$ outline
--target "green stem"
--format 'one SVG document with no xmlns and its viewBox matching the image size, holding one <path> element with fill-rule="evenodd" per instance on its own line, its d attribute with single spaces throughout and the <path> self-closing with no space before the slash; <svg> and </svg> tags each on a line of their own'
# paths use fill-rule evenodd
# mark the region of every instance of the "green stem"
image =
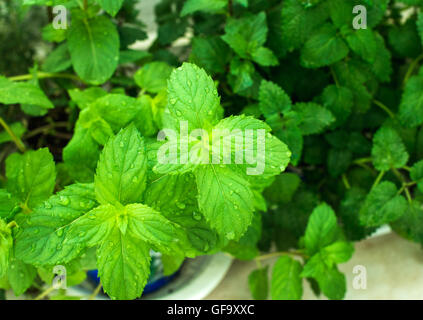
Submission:
<svg viewBox="0 0 423 320">
<path fill-rule="evenodd" d="M 88 300 L 94 300 L 97 296 L 99 293 L 102 286 L 101 282 L 100 282 L 93 292 L 88 298 Z"/>
<path fill-rule="evenodd" d="M 353 161 L 353 164 L 357 164 L 358 165 L 366 163 L 370 163 L 372 162 L 372 158 L 370 157 L 366 158 L 363 158 L 357 159 Z"/>
<path fill-rule="evenodd" d="M 342 176 L 342 180 L 346 189 L 348 190 L 352 188 L 351 187 L 347 177 L 346 174 L 343 174 Z"/>
<path fill-rule="evenodd" d="M 40 79 L 53 78 L 62 78 L 69 79 L 82 82 L 80 78 L 73 74 L 63 73 L 52 73 L 42 72 L 38 72 L 36 73 L 36 78 Z M 24 74 L 26 75 L 22 75 L 10 77 L 8 79 L 12 81 L 22 81 L 29 80 L 34 78 L 33 74 Z"/>
<path fill-rule="evenodd" d="M 11 221 L 11 222 L 7 224 L 7 227 L 10 229 L 14 227 L 18 226 L 16 222 L 17 221 Z"/>
<path fill-rule="evenodd" d="M 47 296 L 56 289 L 53 287 L 51 287 L 49 288 L 33 299 L 36 300 L 41 300 Z"/>
<path fill-rule="evenodd" d="M 286 255 L 299 256 L 303 258 L 307 258 L 307 256 L 301 252 L 299 251 L 279 251 L 281 252 L 276 252 L 256 257 L 255 260 L 262 261 L 260 260 L 265 260 L 271 258 L 278 257 L 284 255 Z"/>
<path fill-rule="evenodd" d="M 395 168 L 392 168 L 392 170 L 394 174 L 402 183 L 402 189 L 404 189 L 406 196 L 407 199 L 410 204 L 412 201 L 411 195 L 407 187 L 408 183 L 401 173 Z"/>
<path fill-rule="evenodd" d="M 373 189 L 379 184 L 383 177 L 385 173 L 385 171 L 381 171 L 377 177 L 371 189 L 371 190 Z"/>
<path fill-rule="evenodd" d="M 403 85 L 404 87 L 413 73 L 416 67 L 423 58 L 423 54 L 422 54 L 416 58 L 411 64 L 404 78 Z"/>
<path fill-rule="evenodd" d="M 332 67 L 330 67 L 330 71 L 333 79 L 336 85 L 336 87 L 339 87 L 340 86 L 336 75 L 335 72 L 334 72 Z"/>
<path fill-rule="evenodd" d="M 26 151 L 25 147 L 23 143 L 14 133 L 1 116 L 0 118 L 0 124 L 5 130 L 11 138 L 12 140 L 20 151 L 23 153 Z"/>
<path fill-rule="evenodd" d="M 377 100 L 373 100 L 373 103 L 379 107 L 383 110 L 393 119 L 395 119 L 395 115 L 389 108 L 379 101 Z"/>
</svg>

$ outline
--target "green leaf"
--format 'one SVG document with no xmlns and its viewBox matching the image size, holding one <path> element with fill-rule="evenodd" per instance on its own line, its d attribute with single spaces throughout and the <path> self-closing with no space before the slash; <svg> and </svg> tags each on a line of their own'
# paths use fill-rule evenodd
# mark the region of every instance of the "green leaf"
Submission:
<svg viewBox="0 0 423 320">
<path fill-rule="evenodd" d="M 299 186 L 300 186 L 301 180 L 297 174 L 291 173 L 283 173 L 276 177 L 275 181 L 270 187 L 265 190 L 266 199 L 275 203 L 279 203 L 280 202 L 285 203 L 289 203 L 293 197 Z"/>
<path fill-rule="evenodd" d="M 337 270 L 336 266 L 331 268 L 326 264 L 321 254 L 319 253 L 314 255 L 311 259 L 307 261 L 301 274 L 302 277 L 308 277 L 313 278 L 318 281 L 319 286 L 322 291 L 329 299 L 338 300 L 343 299 L 346 291 L 346 283 L 345 276 Z"/>
<path fill-rule="evenodd" d="M 322 5 L 307 8 L 301 4 L 299 0 L 285 0 L 282 5 L 282 9 L 281 13 L 282 17 L 282 29 L 281 34 L 283 35 L 282 42 L 288 51 L 292 51 L 295 49 L 299 49 L 301 46 L 317 28 L 321 26 L 328 17 L 328 11 L 326 7 Z"/>
<path fill-rule="evenodd" d="M 266 266 L 266 267 L 254 270 L 249 274 L 248 279 L 249 288 L 251 292 L 253 299 L 258 300 L 266 300 L 268 296 L 268 266 Z"/>
<path fill-rule="evenodd" d="M 17 258 L 27 263 L 38 265 L 51 265 L 63 262 L 68 262 L 75 258 L 81 251 L 83 247 L 65 242 L 65 237 L 69 229 L 69 225 L 97 205 L 95 198 L 94 189 L 92 184 L 75 184 L 65 188 L 64 190 L 54 195 L 42 205 L 38 206 L 24 221 L 20 226 L 22 230 L 17 236 L 15 248 L 15 254 Z"/>
<path fill-rule="evenodd" d="M 285 112 L 291 110 L 292 104 L 290 97 L 286 94 L 284 90 L 274 83 L 273 82 L 262 80 L 260 87 L 259 95 L 260 109 L 264 116 L 267 122 L 274 130 L 281 126 L 281 115 Z"/>
<path fill-rule="evenodd" d="M 125 212 L 128 217 L 128 231 L 138 238 L 165 251 L 171 250 L 170 246 L 174 243 L 176 232 L 175 227 L 165 218 L 158 213 L 158 212 L 147 206 L 142 204 L 132 204 L 125 207 Z"/>
<path fill-rule="evenodd" d="M 330 65 L 345 58 L 348 54 L 349 50 L 345 42 L 337 34 L 336 28 L 330 24 L 326 24 L 318 30 L 305 44 L 301 51 L 301 63 L 304 67 L 311 68 L 317 68 Z"/>
<path fill-rule="evenodd" d="M 357 187 L 353 187 L 347 191 L 345 196 L 341 203 L 339 210 L 339 214 L 341 219 L 343 223 L 343 229 L 345 233 L 348 240 L 354 241 L 358 241 L 363 239 L 370 234 L 375 231 L 375 228 L 368 228 L 361 225 L 359 215 L 356 213 L 359 212 L 361 207 L 364 202 L 367 195 L 367 191 Z"/>
<path fill-rule="evenodd" d="M 253 86 L 254 82 L 253 76 L 255 71 L 254 65 L 249 61 L 245 60 L 243 61 L 237 58 L 231 59 L 230 68 L 230 75 L 228 79 L 235 93 L 240 93 L 245 90 Z M 234 80 L 231 83 L 230 79 L 232 75 Z"/>
<path fill-rule="evenodd" d="M 40 107 L 44 109 L 50 109 L 54 108 L 54 106 L 39 87 L 28 82 L 13 82 L 4 77 L 0 76 L 0 103 L 5 104 L 27 104 L 34 105 Z"/>
<path fill-rule="evenodd" d="M 422 92 L 423 84 L 423 76 L 419 75 L 410 78 L 406 84 L 404 92 L 402 96 L 401 103 L 399 109 L 399 114 L 400 120 L 403 125 L 407 127 L 417 127 L 423 123 L 423 90 Z"/>
<path fill-rule="evenodd" d="M 327 265 L 331 268 L 335 264 L 346 262 L 351 258 L 354 251 L 354 247 L 351 243 L 342 241 L 338 241 L 322 249 L 321 253 Z"/>
<path fill-rule="evenodd" d="M 392 168 L 401 168 L 408 162 L 409 156 L 400 136 L 398 134 L 393 128 L 385 126 L 379 129 L 374 136 L 373 140 L 372 157 L 373 164 L 376 169 L 380 171 L 386 171 Z"/>
<path fill-rule="evenodd" d="M 335 121 L 333 116 L 330 111 L 318 104 L 311 102 L 307 103 L 298 103 L 294 105 L 293 110 L 296 111 L 300 120 L 299 128 L 303 135 L 308 135 L 321 133 L 327 127 Z"/>
<path fill-rule="evenodd" d="M 153 93 L 157 93 L 167 88 L 167 81 L 170 76 L 172 72 L 173 68 L 166 63 L 162 62 L 152 62 L 145 65 L 136 72 L 134 76 L 134 79 L 138 86 L 147 91 Z"/>
<path fill-rule="evenodd" d="M 199 192 L 198 200 L 201 211 L 205 216 L 210 225 L 221 235 L 225 237 L 229 240 L 238 240 L 244 234 L 251 222 L 253 214 L 253 195 L 248 182 L 240 176 L 227 167 L 216 165 L 204 165 L 198 167 L 195 172 L 196 179 Z"/>
<path fill-rule="evenodd" d="M 170 255 L 162 254 L 161 259 L 161 261 L 163 265 L 163 273 L 166 277 L 167 276 L 171 275 L 178 271 L 181 266 L 185 260 L 185 259 L 184 255 Z"/>
<path fill-rule="evenodd" d="M 52 155 L 47 148 L 43 148 L 36 151 L 27 151 L 24 155 L 14 153 L 8 157 L 6 161 L 6 175 L 8 179 L 7 187 L 9 192 L 18 198 L 18 199 L 23 207 L 31 209 L 43 201 L 49 198 L 53 191 L 55 184 L 55 179 L 56 175 L 55 170 L 55 166 Z"/>
<path fill-rule="evenodd" d="M 340 230 L 337 224 L 337 220 L 334 212 L 330 206 L 324 203 L 315 208 L 312 213 L 309 219 L 305 233 L 304 240 L 305 247 L 307 252 L 310 256 L 321 250 L 323 248 L 332 243 L 336 241 L 340 234 Z"/>
<path fill-rule="evenodd" d="M 349 88 L 332 85 L 328 85 L 325 89 L 322 94 L 322 98 L 323 104 L 333 115 L 335 117 L 335 121 L 332 125 L 334 128 L 344 124 L 348 118 L 351 113 L 353 105 L 353 94 Z"/>
<path fill-rule="evenodd" d="M 202 129 L 209 130 L 216 122 L 220 120 L 223 114 L 223 110 L 220 104 L 220 100 L 214 83 L 211 77 L 208 76 L 204 70 L 190 63 L 185 63 L 180 67 L 172 72 L 168 85 L 168 107 L 173 117 L 179 121 L 188 121 L 190 131 L 194 129 Z"/>
<path fill-rule="evenodd" d="M 13 212 L 17 204 L 17 199 L 16 199 L 8 192 L 4 189 L 0 189 L 0 218 L 8 219 Z"/>
<path fill-rule="evenodd" d="M 92 84 L 101 84 L 109 79 L 117 68 L 119 57 L 119 36 L 115 26 L 106 16 L 98 16 L 91 19 L 74 19 L 68 33 L 68 45 L 73 66 L 77 74 L 85 81 Z"/>
<path fill-rule="evenodd" d="M 330 175 L 335 178 L 338 177 L 347 171 L 352 161 L 352 152 L 348 150 L 332 148 L 329 151 L 327 159 L 327 168 Z"/>
<path fill-rule="evenodd" d="M 97 251 L 97 264 L 99 272 L 99 276 L 105 292 L 113 299 L 131 300 L 141 296 L 143 289 L 147 282 L 150 271 L 150 248 L 142 241 L 134 237 L 130 233 L 122 234 L 117 228 L 106 237 Z"/>
<path fill-rule="evenodd" d="M 72 101 L 74 101 L 81 110 L 86 109 L 91 103 L 100 98 L 106 95 L 107 95 L 107 93 L 103 88 L 97 87 L 90 87 L 90 88 L 83 90 L 81 90 L 77 88 L 68 90 L 69 95 Z"/>
<path fill-rule="evenodd" d="M 63 43 L 52 51 L 45 60 L 43 64 L 42 69 L 47 72 L 56 73 L 61 72 L 71 67 L 72 63 L 71 61 L 67 43 Z"/>
<path fill-rule="evenodd" d="M 278 59 L 270 49 L 264 47 L 260 47 L 251 52 L 251 57 L 252 55 L 252 60 L 262 66 L 277 66 L 279 63 Z"/>
<path fill-rule="evenodd" d="M 121 130 L 117 136 L 110 139 L 104 148 L 97 167 L 95 179 L 95 190 L 98 201 L 102 204 L 117 204 L 119 203 L 123 205 L 140 201 L 146 186 L 146 179 L 147 161 L 144 141 L 139 134 L 135 126 L 131 125 L 125 129 Z"/>
<path fill-rule="evenodd" d="M 114 16 L 118 13 L 122 6 L 124 2 L 124 0 L 95 0 L 98 2 L 102 9 L 103 9 L 109 14 L 112 16 Z"/>
<path fill-rule="evenodd" d="M 13 241 L 11 229 L 9 228 L 4 220 L 0 219 L 0 278 L 4 277 L 6 274 L 8 269 L 9 263 L 9 259 L 13 245 Z"/>
<path fill-rule="evenodd" d="M 229 62 L 231 57 L 230 50 L 226 43 L 216 36 L 213 36 L 205 38 L 199 37 L 195 37 L 192 41 L 192 49 L 189 60 L 200 67 L 204 68 L 207 72 L 212 73 L 224 73 Z"/>
<path fill-rule="evenodd" d="M 410 176 L 413 181 L 417 182 L 417 185 L 420 191 L 423 192 L 423 160 L 421 160 L 413 165 L 410 172 Z"/>
<path fill-rule="evenodd" d="M 272 278 L 271 285 L 271 295 L 273 300 L 300 300 L 302 296 L 303 291 L 302 284 L 302 280 L 300 276 L 302 269 L 301 264 L 297 261 L 287 256 L 283 256 L 278 259 L 275 264 L 273 268 Z"/>
<path fill-rule="evenodd" d="M 405 238 L 419 243 L 423 243 L 423 230 L 422 225 L 423 217 L 423 213 L 422 202 L 415 200 L 408 204 L 408 207 L 403 216 L 391 224 L 391 226 L 395 232 Z"/>
<path fill-rule="evenodd" d="M 222 38 L 240 57 L 245 59 L 254 60 L 254 55 L 258 57 L 262 55 L 270 56 L 270 52 L 264 53 L 257 52 L 257 50 L 263 51 L 263 45 L 265 44 L 268 30 L 266 22 L 266 14 L 262 11 L 261 13 L 244 17 L 239 19 L 229 19 L 225 27 L 225 33 Z M 270 58 L 270 62 L 275 59 Z M 271 52 L 268 48 L 267 50 Z"/>
<path fill-rule="evenodd" d="M 407 202 L 404 197 L 397 194 L 397 188 L 392 182 L 384 181 L 372 189 L 368 195 L 359 213 L 361 222 L 366 226 L 379 226 L 389 222 L 394 221 L 401 217 L 407 209 Z"/>
<path fill-rule="evenodd" d="M 93 182 L 95 170 L 100 153 L 100 145 L 94 139 L 91 134 L 90 130 L 82 127 L 77 123 L 72 139 L 63 151 L 63 156 L 64 162 L 71 176 L 78 182 Z"/>
<path fill-rule="evenodd" d="M 182 17 L 193 13 L 199 11 L 201 11 L 209 13 L 214 13 L 219 11 L 226 7 L 228 3 L 228 0 L 187 0 L 184 4 L 181 14 Z"/>
<path fill-rule="evenodd" d="M 32 284 L 37 274 L 36 268 L 31 265 L 23 263 L 22 261 L 12 258 L 9 265 L 8 272 L 8 279 L 11 286 L 16 297 L 22 295 Z"/>
<path fill-rule="evenodd" d="M 365 61 L 370 63 L 374 63 L 379 53 L 377 49 L 377 44 L 374 32 L 370 29 L 360 29 L 352 32 L 346 36 L 346 40 L 351 50 L 359 56 Z"/>
</svg>

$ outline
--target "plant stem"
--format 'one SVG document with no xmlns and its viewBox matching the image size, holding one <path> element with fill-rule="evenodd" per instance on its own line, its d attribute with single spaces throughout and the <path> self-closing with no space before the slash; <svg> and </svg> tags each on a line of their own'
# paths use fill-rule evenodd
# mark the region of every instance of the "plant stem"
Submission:
<svg viewBox="0 0 423 320">
<path fill-rule="evenodd" d="M 58 123 L 53 123 L 37 128 L 32 131 L 27 133 L 28 134 L 24 135 L 25 139 L 27 139 L 35 136 L 39 134 L 44 133 L 49 130 L 52 129 L 60 127 L 67 127 L 69 123 L 65 122 L 56 122 Z"/>
<path fill-rule="evenodd" d="M 407 187 L 408 183 L 401 173 L 395 168 L 392 168 L 392 170 L 395 175 L 402 183 L 402 188 L 400 189 L 404 189 L 406 196 L 407 199 L 410 204 L 412 201 L 411 195 Z"/>
<path fill-rule="evenodd" d="M 375 188 L 380 182 L 382 179 L 385 173 L 385 171 L 381 171 L 375 181 L 371 189 L 371 190 Z"/>
<path fill-rule="evenodd" d="M 336 75 L 335 72 L 334 72 L 332 67 L 330 67 L 330 71 L 333 79 L 335 83 L 336 87 L 339 87 L 339 83 Z"/>
<path fill-rule="evenodd" d="M 361 164 L 368 163 L 372 162 L 372 158 L 370 157 L 366 158 L 362 158 L 354 160 L 353 163 L 354 164 L 360 165 Z"/>
<path fill-rule="evenodd" d="M 418 64 L 423 58 L 423 54 L 422 54 L 416 58 L 411 64 L 404 78 L 403 85 L 404 87 L 413 73 L 414 71 L 414 70 Z"/>
<path fill-rule="evenodd" d="M 54 78 L 62 78 L 69 79 L 82 82 L 80 78 L 73 74 L 63 73 L 55 73 L 37 72 L 35 76 L 39 79 Z M 27 74 L 23 75 L 20 75 L 7 78 L 12 81 L 22 81 L 29 80 L 34 78 L 34 74 Z"/>
<path fill-rule="evenodd" d="M 343 174 L 342 176 L 342 180 L 346 189 L 348 190 L 352 188 L 351 187 L 350 185 L 347 177 L 346 174 Z"/>
<path fill-rule="evenodd" d="M 0 124 L 5 130 L 11 138 L 12 140 L 20 151 L 23 153 L 26 151 L 25 147 L 23 143 L 14 133 L 1 116 L 0 118 Z"/>
<path fill-rule="evenodd" d="M 16 221 L 11 221 L 11 222 L 7 224 L 7 227 L 10 229 L 17 226 L 17 225 Z"/>
<path fill-rule="evenodd" d="M 40 300 L 44 298 L 49 295 L 49 294 L 55 290 L 55 288 L 53 287 L 51 287 L 49 288 L 33 299 L 36 300 Z"/>
<path fill-rule="evenodd" d="M 101 282 L 100 282 L 93 292 L 88 298 L 88 300 L 94 300 L 97 296 L 99 293 L 102 286 Z"/>
<path fill-rule="evenodd" d="M 277 252 L 271 253 L 256 257 L 255 260 L 259 260 L 259 261 L 263 260 L 280 256 L 284 255 L 288 255 L 299 256 L 303 258 L 307 258 L 308 257 L 301 252 L 299 251 L 279 251 L 281 252 Z"/>
<path fill-rule="evenodd" d="M 385 105 L 379 101 L 377 100 L 373 100 L 373 103 L 379 107 L 383 110 L 393 119 L 395 119 L 395 114 Z"/>
</svg>

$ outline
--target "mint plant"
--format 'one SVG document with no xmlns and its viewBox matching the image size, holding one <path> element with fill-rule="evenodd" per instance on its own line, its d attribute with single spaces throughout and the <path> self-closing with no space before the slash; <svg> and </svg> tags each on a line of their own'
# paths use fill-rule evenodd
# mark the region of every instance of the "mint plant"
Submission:
<svg viewBox="0 0 423 320">
<path fill-rule="evenodd" d="M 139 299 L 150 275 L 150 250 L 161 253 L 165 275 L 177 271 L 185 259 L 222 251 L 242 260 L 254 260 L 257 266 L 247 280 L 254 299 L 302 299 L 304 278 L 316 294 L 342 300 L 348 284 L 338 265 L 349 260 L 354 251 L 353 242 L 368 238 L 378 227 L 388 224 L 399 235 L 414 242 L 423 242 L 423 130 L 422 79 L 423 2 L 419 0 L 212 0 L 162 0 L 155 8 L 158 36 L 147 50 L 138 50 L 133 44 L 148 37 L 134 0 L 17 0 L 0 6 L 0 34 L 3 40 L 0 46 L 0 126 L 0 161 L 4 173 L 0 177 L 0 289 L 37 298 L 68 299 L 65 290 L 52 287 L 55 267 L 65 266 L 68 287 L 84 282 L 87 270 L 99 270 L 100 285 L 89 298 L 95 298 L 101 287 L 111 299 Z M 357 5 L 365 7 L 365 24 L 354 10 Z M 66 14 L 64 18 L 56 13 L 59 4 Z M 272 266 L 269 258 L 278 258 Z"/>
</svg>

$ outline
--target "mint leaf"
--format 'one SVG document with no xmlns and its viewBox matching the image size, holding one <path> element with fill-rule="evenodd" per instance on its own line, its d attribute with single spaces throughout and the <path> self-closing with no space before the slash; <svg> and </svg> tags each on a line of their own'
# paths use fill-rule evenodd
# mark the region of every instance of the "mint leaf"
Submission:
<svg viewBox="0 0 423 320">
<path fill-rule="evenodd" d="M 134 79 L 138 86 L 147 91 L 153 93 L 157 93 L 167 88 L 167 81 L 170 76 L 172 72 L 173 68 L 166 63 L 162 62 L 152 62 L 145 65 L 138 70 L 134 75 Z"/>
<path fill-rule="evenodd" d="M 313 278 L 318 282 L 319 286 L 322 291 L 329 299 L 338 300 L 343 298 L 345 294 L 346 288 L 346 283 L 345 276 L 339 272 L 336 266 L 331 268 L 326 264 L 321 254 L 319 253 L 314 255 L 311 259 L 307 261 L 301 274 L 302 277 Z"/>
<path fill-rule="evenodd" d="M 54 108 L 54 106 L 41 89 L 37 86 L 29 82 L 13 82 L 2 76 L 0 76 L 0 103 L 5 104 L 28 104 L 40 107 L 43 109 L 50 109 Z"/>
<path fill-rule="evenodd" d="M 322 94 L 322 100 L 325 107 L 332 113 L 335 118 L 335 121 L 332 125 L 333 129 L 345 123 L 351 113 L 353 105 L 353 94 L 349 88 L 343 87 L 339 87 L 334 85 L 330 85 L 325 88 Z"/>
<path fill-rule="evenodd" d="M 204 68 L 207 72 L 212 73 L 224 73 L 226 66 L 229 62 L 231 57 L 230 50 L 226 43 L 216 36 L 206 37 L 208 38 L 196 37 L 194 38 L 192 44 L 192 49 L 189 60 L 200 67 Z"/>
<path fill-rule="evenodd" d="M 405 126 L 410 127 L 417 127 L 423 123 L 423 94 L 421 89 L 423 86 L 423 76 L 419 75 L 420 76 L 415 76 L 409 79 L 406 85 L 404 92 L 402 96 L 401 103 L 399 109 L 399 115 L 401 123 Z"/>
<path fill-rule="evenodd" d="M 107 93 L 103 88 L 99 87 L 91 87 L 82 91 L 82 90 L 76 88 L 74 89 L 69 89 L 68 92 L 70 97 L 77 105 L 81 110 L 86 109 L 91 103 L 100 98 L 106 95 L 107 95 Z"/>
<path fill-rule="evenodd" d="M 10 262 L 7 274 L 9 282 L 12 288 L 14 293 L 17 297 L 23 294 L 32 284 L 37 274 L 36 268 L 31 265 L 23 263 L 22 261 L 12 258 Z"/>
<path fill-rule="evenodd" d="M 297 261 L 287 256 L 283 256 L 278 259 L 275 264 L 273 268 L 272 278 L 271 285 L 271 295 L 273 300 L 297 300 L 301 299 L 303 291 L 302 284 L 302 280 L 300 276 L 302 269 L 301 264 Z"/>
<path fill-rule="evenodd" d="M 346 262 L 351 258 L 354 251 L 354 248 L 352 244 L 347 242 L 342 241 L 338 241 L 322 249 L 321 252 L 323 258 L 328 266 L 331 267 L 336 264 Z"/>
<path fill-rule="evenodd" d="M 304 7 L 298 0 L 287 0 L 283 2 L 281 11 L 282 19 L 282 29 L 281 34 L 285 35 L 282 39 L 284 46 L 288 51 L 292 51 L 295 49 L 299 49 L 304 42 L 309 38 L 310 34 L 323 24 L 328 16 L 327 7 L 320 5 L 309 8 Z"/>
<path fill-rule="evenodd" d="M 266 300 L 268 295 L 268 268 L 266 265 L 266 267 L 254 270 L 249 274 L 248 279 L 249 288 L 251 292 L 253 299 L 258 300 Z"/>
<path fill-rule="evenodd" d="M 128 217 L 128 228 L 129 232 L 138 238 L 162 250 L 167 251 L 171 249 L 170 247 L 174 242 L 176 231 L 175 227 L 165 218 L 156 211 L 146 205 L 138 204 L 132 204 L 125 207 L 125 210 Z"/>
<path fill-rule="evenodd" d="M 407 209 L 407 202 L 404 197 L 397 194 L 397 188 L 392 182 L 384 181 L 371 190 L 366 199 L 365 202 L 360 211 L 360 221 L 366 226 L 379 226 L 389 222 L 394 221 L 401 217 Z"/>
<path fill-rule="evenodd" d="M 172 72 L 168 85 L 168 106 L 171 113 L 174 118 L 180 121 L 188 121 L 191 130 L 196 129 L 209 129 L 223 116 L 223 111 L 220 105 L 220 99 L 212 79 L 208 76 L 204 70 L 190 63 L 185 63 L 180 67 Z"/>
<path fill-rule="evenodd" d="M 67 43 L 64 43 L 59 46 L 50 53 L 44 62 L 42 68 L 45 71 L 55 73 L 63 71 L 67 69 L 72 66 L 72 64 L 69 53 Z"/>
<path fill-rule="evenodd" d="M 293 106 L 293 110 L 296 112 L 300 122 L 298 127 L 301 131 L 303 135 L 308 135 L 321 133 L 324 129 L 334 122 L 335 120 L 333 116 L 330 111 L 318 104 L 311 102 L 307 103 L 298 103 Z"/>
<path fill-rule="evenodd" d="M 20 226 L 22 228 L 16 239 L 15 252 L 16 257 L 24 262 L 36 265 L 51 265 L 63 262 L 68 262 L 75 258 L 80 253 L 83 248 L 79 246 L 65 242 L 65 237 L 69 229 L 69 225 L 97 205 L 95 198 L 94 189 L 92 184 L 76 184 L 67 187 L 62 191 L 52 196 L 43 204 L 35 208 L 33 212 L 29 215 Z"/>
<path fill-rule="evenodd" d="M 95 0 L 98 2 L 102 9 L 103 9 L 109 14 L 112 16 L 114 16 L 118 13 L 124 2 L 124 0 Z"/>
<path fill-rule="evenodd" d="M 9 259 L 13 245 L 13 241 L 11 229 L 9 228 L 4 220 L 0 219 L 0 278 L 4 277 L 6 275 L 9 264 Z"/>
<path fill-rule="evenodd" d="M 181 14 L 182 17 L 193 13 L 198 11 L 202 11 L 212 13 L 219 11 L 227 6 L 228 0 L 187 0 L 184 4 Z"/>
<path fill-rule="evenodd" d="M 95 190 L 98 201 L 102 204 L 126 204 L 139 202 L 146 187 L 146 179 L 147 161 L 145 153 L 145 145 L 135 126 L 131 125 L 125 129 L 121 130 L 117 136 L 110 139 L 105 146 L 100 158 L 97 168 L 95 179 Z"/>
<path fill-rule="evenodd" d="M 8 219 L 7 218 L 11 215 L 17 204 L 17 199 L 16 199 L 8 192 L 4 189 L 0 189 L 0 218 Z"/>
<path fill-rule="evenodd" d="M 349 50 L 345 42 L 337 34 L 336 28 L 330 24 L 325 24 L 306 42 L 301 50 L 301 63 L 304 67 L 311 68 L 317 68 L 330 65 L 345 58 L 348 54 Z"/>
<path fill-rule="evenodd" d="M 104 16 L 98 16 L 91 19 L 73 19 L 72 24 L 67 35 L 68 45 L 73 66 L 77 74 L 85 81 L 92 84 L 101 84 L 109 79 L 117 68 L 119 57 L 119 36 L 116 28 L 110 20 Z"/>
<path fill-rule="evenodd" d="M 418 185 L 419 190 L 423 192 L 423 160 L 421 160 L 413 165 L 410 172 L 410 176 L 413 181 L 417 182 L 417 187 Z"/>
<path fill-rule="evenodd" d="M 337 240 L 340 234 L 339 228 L 337 224 L 337 220 L 334 212 L 330 206 L 324 203 L 315 208 L 312 213 L 309 219 L 305 233 L 304 238 L 304 244 L 307 252 L 310 256 L 321 250 L 323 248 Z"/>
<path fill-rule="evenodd" d="M 99 272 L 99 276 L 105 292 L 113 299 L 130 300 L 141 296 L 143 289 L 147 282 L 150 271 L 150 256 L 149 247 L 142 241 L 134 237 L 130 233 L 123 234 L 117 228 L 106 237 L 97 251 L 97 264 Z"/>
<path fill-rule="evenodd" d="M 264 116 L 267 122 L 272 128 L 274 130 L 280 126 L 281 122 L 281 117 L 283 113 L 291 109 L 292 103 L 290 97 L 286 94 L 284 90 L 274 83 L 273 82 L 262 80 L 260 87 L 259 95 L 260 109 Z"/>
<path fill-rule="evenodd" d="M 36 151 L 29 151 L 22 155 L 16 153 L 9 156 L 6 161 L 6 175 L 8 179 L 7 187 L 8 191 L 14 195 L 19 201 L 22 206 L 27 209 L 31 209 L 45 200 L 52 194 L 55 184 L 55 179 L 56 175 L 55 170 L 55 166 L 52 155 L 47 148 L 43 148 Z"/>
<path fill-rule="evenodd" d="M 399 168 L 403 167 L 408 162 L 409 156 L 403 143 L 401 138 L 395 130 L 389 127 L 383 127 L 378 130 L 374 136 L 373 140 L 372 157 L 373 164 L 377 170 L 382 171 L 386 171 L 392 168 Z"/>
<path fill-rule="evenodd" d="M 198 167 L 195 171 L 196 180 L 199 193 L 198 202 L 201 210 L 212 227 L 221 235 L 225 237 L 229 240 L 237 240 L 244 234 L 251 222 L 253 214 L 253 195 L 250 189 L 247 181 L 227 167 L 222 167 L 218 165 L 204 165 Z"/>
</svg>

